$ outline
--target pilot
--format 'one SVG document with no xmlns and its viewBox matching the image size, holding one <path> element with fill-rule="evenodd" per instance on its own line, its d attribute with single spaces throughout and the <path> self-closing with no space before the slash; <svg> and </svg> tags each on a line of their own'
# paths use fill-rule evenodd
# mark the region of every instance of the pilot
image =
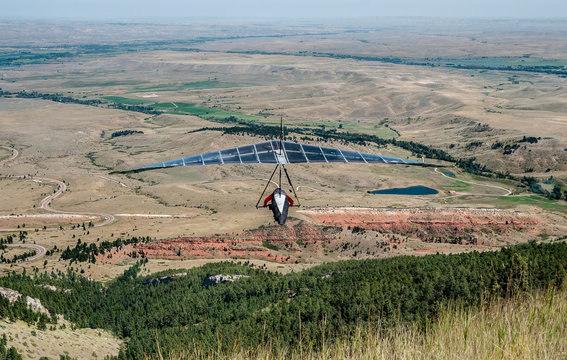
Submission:
<svg viewBox="0 0 567 360">
<path fill-rule="evenodd" d="M 288 212 L 288 208 L 294 204 L 293 199 L 286 194 L 285 191 L 280 188 L 278 188 L 270 195 L 265 199 L 263 207 L 269 206 L 270 210 L 272 210 L 275 219 L 278 223 L 283 225 L 286 221 Z M 271 202 L 268 206 L 268 204 L 271 200 Z"/>
</svg>

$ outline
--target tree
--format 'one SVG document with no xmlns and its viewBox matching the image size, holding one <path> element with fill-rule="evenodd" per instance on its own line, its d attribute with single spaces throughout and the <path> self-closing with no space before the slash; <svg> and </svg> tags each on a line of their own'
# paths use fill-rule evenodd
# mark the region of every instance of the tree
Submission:
<svg viewBox="0 0 567 360">
<path fill-rule="evenodd" d="M 557 200 L 561 199 L 561 187 L 559 184 L 555 184 L 552 191 L 550 195 L 550 199 Z"/>
</svg>

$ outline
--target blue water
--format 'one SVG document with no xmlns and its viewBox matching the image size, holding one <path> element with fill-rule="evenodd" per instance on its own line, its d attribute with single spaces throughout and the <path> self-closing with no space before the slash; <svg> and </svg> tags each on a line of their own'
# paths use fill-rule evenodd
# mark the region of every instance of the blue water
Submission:
<svg viewBox="0 0 567 360">
<path fill-rule="evenodd" d="M 443 174 L 450 177 L 455 177 L 454 173 L 453 173 L 449 171 L 444 171 Z"/>
<path fill-rule="evenodd" d="M 438 191 L 434 189 L 423 186 L 411 186 L 413 187 L 400 188 L 386 189 L 382 190 L 368 191 L 372 194 L 405 195 L 431 195 L 438 194 Z"/>
</svg>

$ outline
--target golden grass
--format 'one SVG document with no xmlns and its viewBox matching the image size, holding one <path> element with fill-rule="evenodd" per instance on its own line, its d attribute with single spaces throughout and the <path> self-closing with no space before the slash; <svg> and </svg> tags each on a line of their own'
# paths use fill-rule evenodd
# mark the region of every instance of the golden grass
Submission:
<svg viewBox="0 0 567 360">
<path fill-rule="evenodd" d="M 263 344 L 253 351 L 236 350 L 233 354 L 226 355 L 204 356 L 196 349 L 172 355 L 169 359 L 212 358 L 226 358 L 235 360 L 252 359 L 307 359 L 311 360 L 328 359 L 512 359 L 567 359 L 567 292 L 563 290 L 550 290 L 511 299 L 497 299 L 484 306 L 469 308 L 454 304 L 446 306 L 441 310 L 439 317 L 423 330 L 416 325 L 400 325 L 388 330 L 381 330 L 377 327 L 359 327 L 357 332 L 352 338 L 326 342 L 322 349 L 315 351 L 306 351 L 302 349 L 276 348 Z"/>
<path fill-rule="evenodd" d="M 72 359 L 103 359 L 109 356 L 117 356 L 123 343 L 121 340 L 112 335 L 109 331 L 101 329 L 91 329 L 87 328 L 75 329 L 70 322 L 64 320 L 60 317 L 55 330 L 49 330 L 52 325 L 48 324 L 48 330 L 43 330 L 39 330 L 35 325 L 30 326 L 22 321 L 10 322 L 5 319 L 0 319 L 0 337 L 4 334 L 7 336 L 9 347 L 13 346 L 23 355 L 24 359 L 38 359 L 45 357 L 52 359 L 59 359 L 60 355 L 67 353 Z M 64 329 L 61 325 L 65 325 Z"/>
</svg>

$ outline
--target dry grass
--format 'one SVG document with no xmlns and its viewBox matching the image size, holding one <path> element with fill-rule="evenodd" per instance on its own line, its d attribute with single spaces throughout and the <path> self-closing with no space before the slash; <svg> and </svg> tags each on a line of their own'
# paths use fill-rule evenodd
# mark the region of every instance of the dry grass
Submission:
<svg viewBox="0 0 567 360">
<path fill-rule="evenodd" d="M 302 351 L 302 349 L 273 348 L 268 345 L 262 345 L 252 352 L 236 349 L 234 354 L 207 357 L 211 358 L 248 359 L 308 359 L 312 360 L 327 359 L 513 359 L 565 359 L 567 355 L 567 292 L 563 290 L 550 290 L 512 299 L 498 299 L 485 306 L 467 309 L 459 305 L 450 305 L 443 308 L 438 319 L 431 323 L 423 330 L 416 325 L 405 326 L 401 325 L 389 330 L 360 327 L 355 335 L 348 339 L 327 342 L 319 351 Z M 173 355 L 169 359 L 185 359 L 202 357 L 198 350 L 188 351 Z"/>
<path fill-rule="evenodd" d="M 39 359 L 42 357 L 47 357 L 53 359 L 59 358 L 60 355 L 67 354 L 72 358 L 81 359 L 102 359 L 108 356 L 117 356 L 121 345 L 122 341 L 113 336 L 110 332 L 100 329 L 74 329 L 70 323 L 60 318 L 56 330 L 40 330 L 35 326 L 30 326 L 22 321 L 10 322 L 4 320 L 0 320 L 0 337 L 3 333 L 7 336 L 9 345 L 16 347 L 25 359 Z M 48 324 L 48 329 L 52 326 Z"/>
</svg>

